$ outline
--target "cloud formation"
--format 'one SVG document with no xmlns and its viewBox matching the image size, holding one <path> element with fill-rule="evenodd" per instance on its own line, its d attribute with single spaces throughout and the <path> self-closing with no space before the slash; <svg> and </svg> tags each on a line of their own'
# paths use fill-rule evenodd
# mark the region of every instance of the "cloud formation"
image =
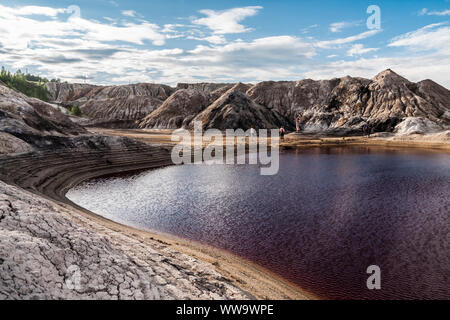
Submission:
<svg viewBox="0 0 450 320">
<path fill-rule="evenodd" d="M 8 17 L 17 16 L 22 16 L 39 15 L 53 17 L 57 16 L 59 13 L 63 13 L 68 10 L 64 8 L 58 8 L 56 9 L 51 7 L 37 6 L 25 6 L 16 8 L 1 6 L 2 14 L 4 16 L 10 16 Z"/>
<path fill-rule="evenodd" d="M 448 23 L 437 23 L 435 24 L 431 24 L 412 32 L 410 32 L 392 39 L 388 46 L 393 47 L 406 47 L 411 50 L 418 51 L 433 50 L 437 52 L 450 54 L 450 28 Z"/>
<path fill-rule="evenodd" d="M 350 56 L 357 56 L 362 55 L 366 53 L 373 52 L 379 50 L 378 48 L 365 48 L 363 44 L 355 44 L 348 50 L 347 54 Z"/>
<path fill-rule="evenodd" d="M 358 25 L 359 25 L 359 22 L 348 22 L 345 21 L 341 22 L 337 22 L 330 24 L 329 30 L 334 33 L 337 33 L 342 31 L 343 29 Z"/>
<path fill-rule="evenodd" d="M 426 7 L 419 12 L 419 15 L 437 16 L 449 16 L 450 14 L 450 10 L 436 11 L 429 11 Z"/>
<path fill-rule="evenodd" d="M 249 7 L 235 8 L 221 11 L 207 10 L 202 10 L 199 12 L 207 17 L 193 19 L 193 23 L 198 25 L 202 25 L 207 27 L 212 30 L 216 34 L 230 34 L 247 32 L 253 30 L 239 23 L 248 17 L 253 16 L 257 14 L 259 10 L 264 9 L 260 6 L 247 6 Z"/>
<path fill-rule="evenodd" d="M 351 36 L 343 38 L 339 38 L 331 40 L 322 41 L 318 41 L 316 44 L 317 47 L 322 48 L 331 48 L 333 47 L 351 43 L 371 37 L 381 32 L 383 30 L 369 30 L 356 35 Z"/>
<path fill-rule="evenodd" d="M 417 30 L 403 34 L 390 40 L 387 46 L 392 48 L 401 49 L 402 51 L 396 55 L 392 56 L 366 58 L 360 57 L 355 60 L 339 60 L 327 63 L 318 64 L 315 69 L 306 72 L 305 76 L 315 79 L 322 79 L 347 75 L 365 77 L 373 76 L 382 70 L 390 68 L 403 75 L 412 81 L 420 81 L 427 77 L 450 89 L 450 80 L 448 76 L 450 72 L 450 29 L 447 23 L 441 23 L 431 24 Z M 354 51 L 370 49 L 355 45 L 349 51 L 354 50 Z"/>
<path fill-rule="evenodd" d="M 135 18 L 131 12 L 125 13 L 126 19 L 105 19 L 101 21 L 87 19 L 77 14 L 77 8 L 56 8 L 32 6 L 14 7 L 0 5 L 0 59 L 10 70 L 30 68 L 43 76 L 60 78 L 74 83 L 86 78 L 100 84 L 136 82 L 152 82 L 172 84 L 179 82 L 232 82 L 236 81 L 253 82 L 268 80 L 292 80 L 306 78 L 328 78 L 347 74 L 367 77 L 389 67 L 414 80 L 419 80 L 426 75 L 450 88 L 450 80 L 446 75 L 450 73 L 450 28 L 447 22 L 434 24 L 403 34 L 375 45 L 368 45 L 368 39 L 382 32 L 382 30 L 366 30 L 351 36 L 334 38 L 325 40 L 299 36 L 303 30 L 297 30 L 296 34 L 253 37 L 248 33 L 245 40 L 236 38 L 252 29 L 243 23 L 245 18 L 256 15 L 263 7 L 251 7 L 235 8 L 223 11 L 201 10 L 204 17 L 180 19 L 180 23 L 160 25 L 141 17 Z M 318 24 L 306 29 L 319 29 Z"/>
<path fill-rule="evenodd" d="M 125 16 L 131 17 L 135 17 L 136 16 L 136 12 L 133 10 L 123 10 L 121 13 Z"/>
<path fill-rule="evenodd" d="M 257 13 L 262 7 L 252 7 L 236 8 L 219 12 L 208 12 L 209 17 L 215 16 L 224 23 L 219 28 L 206 21 L 191 25 L 179 24 L 167 24 L 161 27 L 148 21 L 113 23 L 108 19 L 104 23 L 70 15 L 66 8 L 50 10 L 40 8 L 26 9 L 11 9 L 0 5 L 0 18 L 7 20 L 0 27 L 6 36 L 0 39 L 1 57 L 3 61 L 14 68 L 33 66 L 47 75 L 59 77 L 69 81 L 75 81 L 79 79 L 104 79 L 111 82 L 146 81 L 174 84 L 179 81 L 233 81 L 238 71 L 240 79 L 249 81 L 295 77 L 299 71 L 316 54 L 312 44 L 294 36 L 279 36 L 255 39 L 250 41 L 236 40 L 228 42 L 223 34 L 249 31 L 238 23 L 246 17 Z M 192 50 L 174 49 L 156 49 L 168 40 L 180 38 L 204 42 L 211 45 L 198 44 Z M 51 19 L 34 19 L 23 15 L 44 11 L 51 15 Z M 203 22 L 210 31 L 197 29 Z M 148 48 L 145 42 L 150 42 L 156 48 Z"/>
</svg>

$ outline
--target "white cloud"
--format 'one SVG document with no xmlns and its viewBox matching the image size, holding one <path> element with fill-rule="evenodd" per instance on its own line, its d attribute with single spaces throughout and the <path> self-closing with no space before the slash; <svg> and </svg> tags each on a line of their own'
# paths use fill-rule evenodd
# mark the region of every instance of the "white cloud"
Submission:
<svg viewBox="0 0 450 320">
<path fill-rule="evenodd" d="M 426 15 L 433 16 L 431 15 L 440 16 L 446 16 L 450 15 L 450 10 L 436 11 L 429 11 L 427 8 L 423 8 L 419 13 L 419 15 Z"/>
<path fill-rule="evenodd" d="M 66 9 L 56 9 L 51 7 L 35 6 L 26 6 L 13 8 L 9 7 L 2 6 L 0 5 L 2 12 L 3 16 L 13 16 L 15 15 L 20 16 L 41 15 L 46 16 L 53 17 L 57 16 L 59 13 L 62 13 L 66 12 Z"/>
<path fill-rule="evenodd" d="M 333 77 L 341 77 L 345 75 L 349 75 L 355 77 L 360 77 L 371 78 L 381 71 L 389 68 L 410 80 L 416 82 L 429 78 L 450 89 L 450 80 L 447 75 L 450 73 L 450 56 L 434 55 L 411 57 L 407 59 L 403 57 L 382 57 L 366 59 L 362 58 L 350 61 L 342 60 L 326 63 L 319 65 L 313 70 L 305 72 L 306 77 L 314 79 L 329 79 Z"/>
<path fill-rule="evenodd" d="M 191 21 L 195 24 L 205 26 L 212 30 L 216 34 L 230 34 L 247 32 L 253 30 L 242 25 L 238 23 L 248 17 L 256 15 L 262 8 L 261 6 L 247 6 L 249 7 L 235 8 L 222 11 L 206 10 L 202 10 L 199 12 L 207 16 L 203 18 L 196 18 Z"/>
<path fill-rule="evenodd" d="M 227 22 L 221 26 L 210 23 L 182 24 L 167 24 L 162 27 L 143 19 L 136 23 L 125 23 L 120 20 L 99 22 L 79 17 L 67 18 L 70 13 L 64 8 L 57 8 L 33 7 L 26 9 L 19 7 L 11 8 L 0 4 L 0 61 L 12 69 L 31 67 L 43 76 L 60 78 L 72 82 L 77 82 L 86 77 L 97 83 L 151 82 L 173 84 L 180 82 L 209 81 L 213 82 L 238 81 L 252 82 L 266 80 L 293 80 L 307 77 L 316 78 L 328 78 L 347 74 L 367 77 L 387 68 L 391 68 L 414 81 L 427 77 L 450 87 L 450 47 L 450 32 L 448 24 L 443 23 L 430 25 L 392 39 L 388 44 L 398 56 L 361 58 L 360 55 L 377 50 L 376 48 L 367 48 L 359 41 L 378 34 L 379 30 L 367 31 L 353 36 L 322 41 L 314 39 L 282 35 L 248 40 L 227 41 L 224 34 L 248 31 L 247 27 L 239 24 L 250 12 L 230 18 L 226 13 L 237 8 L 213 13 L 218 15 L 218 20 Z M 177 48 L 168 49 L 156 47 L 164 44 L 166 39 L 194 39 L 203 43 L 188 50 Z M 353 57 L 347 56 L 344 61 L 338 58 L 335 48 L 340 49 Z M 322 57 L 322 53 L 331 60 L 321 62 L 320 58 L 313 60 L 316 56 Z M 249 7 L 256 14 L 261 7 Z M 47 12 L 36 17 L 38 12 Z"/>
<path fill-rule="evenodd" d="M 314 24 L 312 25 L 311 25 L 307 27 L 300 29 L 300 31 L 302 34 L 306 34 L 310 32 L 312 30 L 320 26 L 318 24 Z"/>
<path fill-rule="evenodd" d="M 206 33 L 193 26 L 179 24 L 160 27 L 149 22 L 117 24 L 103 23 L 80 18 L 66 19 L 66 15 L 53 17 L 49 20 L 35 19 L 11 14 L 7 16 L 0 5 L 0 18 L 6 17 L 0 26 L 3 35 L 0 39 L 0 60 L 13 69 L 25 68 L 30 66 L 43 76 L 60 78 L 72 82 L 78 82 L 85 78 L 94 79 L 95 83 L 122 83 L 143 81 L 173 84 L 183 81 L 234 81 L 238 78 L 243 81 L 295 78 L 300 77 L 301 70 L 316 53 L 311 44 L 298 38 L 290 36 L 269 37 L 247 41 L 237 40 L 227 44 L 224 34 Z M 162 44 L 167 37 L 186 37 L 190 36 L 211 43 L 211 46 L 199 45 L 188 52 L 178 48 L 158 50 L 142 46 L 145 40 L 149 40 L 156 44 Z"/>
<path fill-rule="evenodd" d="M 302 68 L 311 63 L 310 59 L 315 55 L 315 51 L 311 44 L 304 42 L 298 38 L 290 36 L 279 36 L 277 37 L 269 37 L 257 39 L 249 42 L 238 40 L 222 46 L 198 46 L 194 49 L 189 51 L 187 55 L 179 57 L 177 62 L 181 65 L 192 66 L 196 74 L 215 81 L 235 81 L 237 76 L 241 81 L 255 81 L 275 79 L 297 78 L 300 76 Z"/>
<path fill-rule="evenodd" d="M 227 43 L 227 42 L 226 38 L 222 35 L 213 35 L 205 37 L 187 36 L 187 39 L 197 40 L 200 41 L 204 41 L 208 42 L 212 44 L 223 44 Z"/>
<path fill-rule="evenodd" d="M 305 57 L 310 58 L 315 55 L 315 51 L 311 44 L 304 42 L 300 39 L 292 36 L 278 36 L 274 37 L 269 37 L 256 39 L 250 42 L 247 42 L 240 40 L 233 42 L 221 47 L 213 47 L 199 46 L 195 49 L 189 52 L 196 54 L 203 53 L 222 52 L 224 56 L 230 53 L 235 53 L 239 55 L 247 53 L 251 53 L 255 56 L 265 57 L 271 60 L 282 61 L 288 55 L 292 53 L 297 57 Z"/>
<path fill-rule="evenodd" d="M 115 72 L 119 74 L 125 74 L 126 79 L 133 82 L 133 79 L 142 80 L 142 73 L 147 76 L 146 81 L 149 82 L 148 75 L 155 82 L 161 82 L 171 84 L 187 81 L 187 82 L 210 81 L 217 82 L 236 81 L 236 77 L 242 81 L 255 81 L 275 79 L 279 80 L 289 78 L 299 78 L 303 68 L 310 63 L 310 59 L 314 54 L 314 49 L 308 44 L 295 37 L 284 36 L 280 37 L 261 38 L 250 42 L 239 40 L 224 45 L 210 46 L 200 45 L 189 51 L 176 50 L 168 51 L 160 50 L 156 51 L 136 50 L 123 51 L 102 60 L 100 64 L 116 64 Z M 121 77 L 110 77 L 114 80 L 123 82 L 125 78 Z"/>
<path fill-rule="evenodd" d="M 163 29 L 162 32 L 169 33 L 178 33 L 177 28 L 182 28 L 186 26 L 182 24 L 165 24 Z"/>
<path fill-rule="evenodd" d="M 53 38 L 66 38 L 73 37 L 87 41 L 97 41 L 101 42 L 114 41 L 120 41 L 137 44 L 143 44 L 146 40 L 151 41 L 155 45 L 163 45 L 165 42 L 165 36 L 159 29 L 157 25 L 144 21 L 138 24 L 132 23 L 126 23 L 121 25 L 100 23 L 101 22 L 84 19 L 75 15 L 68 18 L 53 16 L 54 13 L 69 12 L 65 8 L 46 11 L 52 13 L 52 19 L 46 20 L 38 20 L 31 17 L 26 17 L 21 14 L 23 8 L 11 8 L 0 5 L 0 18 L 2 22 L 0 26 L 2 33 L 0 40 L 4 47 L 20 50 L 26 49 L 31 41 L 36 45 L 45 46 L 48 39 Z M 43 12 L 45 7 L 33 7 L 32 10 L 27 8 L 24 12 L 28 13 L 33 12 Z"/>
<path fill-rule="evenodd" d="M 347 28 L 358 25 L 360 23 L 358 22 L 348 22 L 342 21 L 344 22 L 337 22 L 330 24 L 329 30 L 334 33 L 336 33 L 340 32 L 345 28 Z"/>
<path fill-rule="evenodd" d="M 344 38 L 340 38 L 331 40 L 321 41 L 316 42 L 315 45 L 320 48 L 330 48 L 332 47 L 350 43 L 364 39 L 375 35 L 382 31 L 381 29 L 379 30 L 374 30 L 366 31 L 362 33 Z"/>
<path fill-rule="evenodd" d="M 103 24 L 83 19 L 78 19 L 75 21 L 70 22 L 80 30 L 84 31 L 85 33 L 84 37 L 86 38 L 104 42 L 107 41 L 122 41 L 137 44 L 143 44 L 145 40 L 150 40 L 154 45 L 159 46 L 164 45 L 165 41 L 165 36 L 160 31 L 157 25 L 147 22 L 143 22 L 139 24 L 131 23 L 126 23 L 121 26 Z"/>
<path fill-rule="evenodd" d="M 447 23 L 439 23 L 429 25 L 415 31 L 401 35 L 391 40 L 388 46 L 403 49 L 394 56 L 366 58 L 361 58 L 354 60 L 342 60 L 319 64 L 312 70 L 306 72 L 305 76 L 315 79 L 327 79 L 333 77 L 340 77 L 344 75 L 367 77 L 374 76 L 382 70 L 389 68 L 411 80 L 416 82 L 428 78 L 433 80 L 450 89 L 450 79 L 447 74 L 450 74 L 450 30 Z M 367 49 L 362 46 L 362 50 Z"/>
<path fill-rule="evenodd" d="M 124 10 L 120 13 L 122 13 L 122 15 L 130 17 L 134 17 L 136 16 L 136 12 L 133 10 Z"/>
<path fill-rule="evenodd" d="M 393 47 L 405 47 L 410 50 L 415 51 L 434 50 L 440 52 L 444 52 L 450 55 L 450 28 L 447 23 L 438 23 L 434 24 L 431 24 L 412 32 L 410 32 L 392 39 L 388 46 Z"/>
<path fill-rule="evenodd" d="M 117 23 L 117 19 L 116 19 L 109 17 L 105 17 L 107 16 L 103 17 L 104 19 L 112 23 Z"/>
<path fill-rule="evenodd" d="M 378 48 L 365 48 L 363 44 L 355 44 L 348 50 L 347 55 L 350 56 L 354 56 L 363 55 L 363 54 L 379 50 Z"/>
</svg>

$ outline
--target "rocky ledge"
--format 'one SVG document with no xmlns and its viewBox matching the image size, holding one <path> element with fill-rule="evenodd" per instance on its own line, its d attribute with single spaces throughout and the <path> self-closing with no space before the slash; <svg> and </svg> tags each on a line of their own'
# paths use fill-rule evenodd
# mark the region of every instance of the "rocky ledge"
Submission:
<svg viewBox="0 0 450 320">
<path fill-rule="evenodd" d="M 65 209 L 50 201 L 15 187 L 0 182 L 0 300 L 9 299 L 246 299 L 250 296 L 225 280 L 212 266 L 172 249 L 167 245 L 156 240 L 128 236 L 122 232 L 112 230 L 72 210 Z"/>
<path fill-rule="evenodd" d="M 23 95 L 0 84 L 0 300 L 7 299 L 192 299 L 303 298 L 298 289 L 268 275 L 257 267 L 230 255 L 166 235 L 144 232 L 112 222 L 75 205 L 65 198 L 66 191 L 84 180 L 105 175 L 160 167 L 171 164 L 170 147 L 155 143 L 151 145 L 128 138 L 91 133 L 61 112 L 58 107 Z M 165 94 L 164 88 L 143 85 L 134 87 L 96 88 L 81 86 L 73 91 L 56 90 L 55 96 L 67 95 L 74 99 L 88 91 L 94 90 L 100 96 L 116 94 L 118 99 L 132 89 L 136 96 L 148 89 L 156 99 Z"/>
<path fill-rule="evenodd" d="M 168 236 L 136 230 L 113 222 L 96 215 L 77 206 L 64 197 L 67 190 L 84 180 L 105 175 L 155 168 L 171 164 L 169 145 L 148 144 L 122 137 L 95 135 L 94 136 L 60 137 L 62 143 L 47 149 L 40 149 L 25 153 L 0 155 L 0 299 L 255 299 L 306 299 L 300 290 L 255 265 L 216 249 Z"/>
<path fill-rule="evenodd" d="M 122 138 L 104 137 L 94 137 L 89 148 L 82 148 L 41 151 L 0 157 L 0 221 L 0 300 L 7 299 L 245 299 L 253 297 L 234 285 L 215 269 L 212 264 L 204 262 L 173 249 L 170 244 L 154 238 L 148 233 L 136 231 L 125 231 L 123 227 L 86 212 L 72 204 L 64 196 L 66 190 L 80 181 L 92 177 L 113 172 L 156 167 L 168 164 L 168 150 L 162 146 L 154 147 Z"/>
</svg>

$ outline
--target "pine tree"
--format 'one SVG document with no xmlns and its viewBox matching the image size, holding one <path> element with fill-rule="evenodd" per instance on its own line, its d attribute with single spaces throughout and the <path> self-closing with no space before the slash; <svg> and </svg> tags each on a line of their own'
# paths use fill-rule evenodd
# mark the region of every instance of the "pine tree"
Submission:
<svg viewBox="0 0 450 320">
<path fill-rule="evenodd" d="M 82 112 L 80 108 L 81 107 L 75 106 L 71 108 L 71 111 L 72 115 L 79 117 L 83 116 L 82 115 Z"/>
</svg>

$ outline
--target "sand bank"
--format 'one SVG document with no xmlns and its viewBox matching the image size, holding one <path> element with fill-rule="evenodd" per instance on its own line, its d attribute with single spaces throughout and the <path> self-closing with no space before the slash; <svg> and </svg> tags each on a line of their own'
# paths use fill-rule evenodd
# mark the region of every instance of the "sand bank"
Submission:
<svg viewBox="0 0 450 320">
<path fill-rule="evenodd" d="M 152 145 L 128 142 L 115 145 L 98 145 L 89 149 L 65 149 L 58 151 L 45 151 L 0 157 L 0 193 L 0 227 L 2 240 L 0 244 L 1 272 L 0 299 L 64 298 L 87 299 L 304 299 L 308 296 L 298 288 L 264 269 L 224 251 L 156 232 L 143 231 L 115 223 L 77 206 L 64 197 L 67 190 L 85 180 L 99 176 L 170 165 L 170 146 L 162 144 Z M 78 271 L 80 276 L 80 286 L 75 288 L 68 286 L 76 276 Z"/>
<path fill-rule="evenodd" d="M 224 251 L 191 241 L 149 230 L 139 230 L 110 221 L 75 205 L 65 197 L 66 191 L 83 181 L 99 176 L 160 167 L 171 164 L 170 151 L 173 144 L 170 138 L 171 130 L 120 130 L 92 129 L 92 133 L 132 138 L 125 143 L 118 138 L 117 143 L 106 143 L 98 142 L 89 148 L 61 149 L 0 156 L 0 211 L 0 299 L 62 298 L 91 299 L 303 299 L 315 297 L 264 269 L 246 260 Z M 375 136 L 369 139 L 364 137 L 330 137 L 290 134 L 280 145 L 285 149 L 298 148 L 346 146 L 371 146 L 401 148 L 417 148 L 449 153 L 450 145 L 446 136 L 418 136 L 398 137 Z M 74 266 L 80 273 L 80 288 L 69 289 L 66 281 L 72 279 Z"/>
</svg>

